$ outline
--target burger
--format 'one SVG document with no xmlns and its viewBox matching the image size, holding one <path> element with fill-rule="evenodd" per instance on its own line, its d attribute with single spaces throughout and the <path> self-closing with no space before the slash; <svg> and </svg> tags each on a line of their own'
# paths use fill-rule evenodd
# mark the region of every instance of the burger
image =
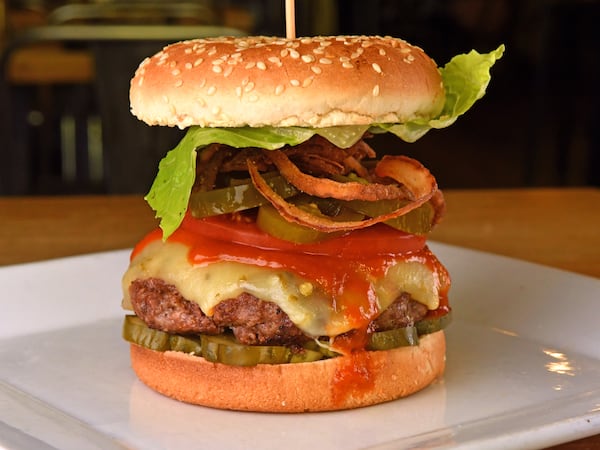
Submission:
<svg viewBox="0 0 600 450">
<path fill-rule="evenodd" d="M 433 175 L 419 162 L 401 154 L 377 156 L 368 138 L 387 132 L 411 143 L 433 128 L 447 127 L 485 93 L 491 67 L 502 54 L 503 46 L 488 54 L 471 53 L 457 56 L 442 69 L 419 48 L 392 37 L 335 36 L 286 39 L 276 37 L 210 38 L 174 43 L 141 63 L 131 82 L 130 96 L 132 113 L 147 124 L 188 129 L 181 142 L 160 161 L 158 174 L 146 198 L 161 224 L 136 245 L 123 280 L 123 306 L 127 311 L 122 334 L 129 343 L 132 368 L 143 383 L 162 394 L 184 402 L 224 409 L 272 412 L 298 412 L 348 409 L 386 402 L 417 392 L 441 376 L 445 368 L 445 328 L 450 320 L 450 275 L 426 244 L 427 233 L 442 219 L 446 203 Z"/>
</svg>

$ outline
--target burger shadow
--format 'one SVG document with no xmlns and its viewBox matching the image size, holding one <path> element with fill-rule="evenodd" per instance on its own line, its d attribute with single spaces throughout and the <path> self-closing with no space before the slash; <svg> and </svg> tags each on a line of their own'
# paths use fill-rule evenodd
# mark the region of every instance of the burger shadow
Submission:
<svg viewBox="0 0 600 450">
<path fill-rule="evenodd" d="M 451 442 L 451 432 L 446 429 L 446 384 L 442 378 L 425 389 L 406 398 L 378 405 L 344 411 L 283 414 L 220 410 L 182 403 L 158 394 L 137 380 L 132 384 L 129 397 L 129 425 L 134 436 L 144 448 L 216 448 L 239 449 L 259 448 L 264 450 L 285 448 L 289 450 L 312 448 L 317 438 L 319 449 L 362 448 L 397 442 L 420 441 Z"/>
</svg>

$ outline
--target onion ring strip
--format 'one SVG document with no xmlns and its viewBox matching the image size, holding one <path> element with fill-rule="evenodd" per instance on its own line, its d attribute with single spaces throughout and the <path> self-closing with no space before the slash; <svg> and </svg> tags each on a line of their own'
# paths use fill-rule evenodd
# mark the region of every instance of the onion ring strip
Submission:
<svg viewBox="0 0 600 450">
<path fill-rule="evenodd" d="M 420 179 L 429 181 L 429 186 L 420 186 L 417 182 L 412 184 L 422 195 L 410 203 L 390 213 L 360 221 L 336 221 L 314 215 L 286 201 L 273 190 L 266 182 L 258 170 L 255 163 L 248 158 L 247 162 L 248 170 L 254 185 L 259 192 L 276 208 L 280 215 L 290 222 L 294 222 L 323 232 L 350 231 L 365 228 L 403 215 L 417 208 L 428 201 L 437 192 L 437 185 L 432 175 L 422 165 L 416 166 L 410 158 L 403 157 L 408 161 L 396 162 L 384 171 L 395 178 L 398 174 L 394 174 L 394 168 L 402 173 L 410 168 L 406 164 L 417 170 L 424 170 L 428 175 Z"/>
<path fill-rule="evenodd" d="M 406 198 L 406 191 L 396 185 L 391 184 L 387 185 L 378 183 L 373 183 L 365 184 L 357 182 L 339 182 L 326 178 L 320 178 L 312 176 L 302 172 L 282 151 L 276 150 L 265 150 L 264 153 L 276 166 L 283 177 L 291 184 L 303 192 L 312 195 L 323 198 L 334 198 L 340 200 L 363 200 L 370 201 Z"/>
<path fill-rule="evenodd" d="M 390 178 L 406 187 L 416 199 L 429 195 L 430 198 L 437 189 L 437 184 L 435 179 L 428 169 L 415 159 L 400 155 L 384 155 L 374 169 L 375 175 L 381 178 L 387 177 Z"/>
</svg>

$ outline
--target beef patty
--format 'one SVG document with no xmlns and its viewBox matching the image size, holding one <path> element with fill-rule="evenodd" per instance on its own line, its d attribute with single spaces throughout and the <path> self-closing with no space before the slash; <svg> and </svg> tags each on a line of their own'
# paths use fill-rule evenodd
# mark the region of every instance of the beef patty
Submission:
<svg viewBox="0 0 600 450">
<path fill-rule="evenodd" d="M 151 328 L 175 334 L 220 334 L 227 330 L 231 330 L 239 342 L 246 345 L 299 345 L 310 339 L 289 319 L 286 313 L 273 302 L 264 301 L 248 293 L 243 293 L 237 297 L 222 301 L 215 308 L 212 316 L 205 315 L 197 304 L 184 298 L 174 286 L 156 278 L 134 280 L 129 287 L 132 306 L 136 315 Z M 403 293 L 369 325 L 369 332 L 383 331 L 408 326 L 423 318 L 427 313 L 427 307 L 411 298 L 409 294 Z"/>
</svg>

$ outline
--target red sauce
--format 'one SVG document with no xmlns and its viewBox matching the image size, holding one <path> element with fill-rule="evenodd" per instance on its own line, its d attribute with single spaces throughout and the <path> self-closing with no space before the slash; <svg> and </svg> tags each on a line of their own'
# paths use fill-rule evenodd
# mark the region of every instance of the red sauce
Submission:
<svg viewBox="0 0 600 450">
<path fill-rule="evenodd" d="M 340 367 L 336 370 L 332 384 L 333 386 L 332 394 L 334 403 L 342 406 L 348 395 L 359 396 L 362 394 L 371 392 L 374 384 L 371 353 L 367 351 L 361 351 L 353 354 L 353 358 L 343 359 Z"/>
</svg>

